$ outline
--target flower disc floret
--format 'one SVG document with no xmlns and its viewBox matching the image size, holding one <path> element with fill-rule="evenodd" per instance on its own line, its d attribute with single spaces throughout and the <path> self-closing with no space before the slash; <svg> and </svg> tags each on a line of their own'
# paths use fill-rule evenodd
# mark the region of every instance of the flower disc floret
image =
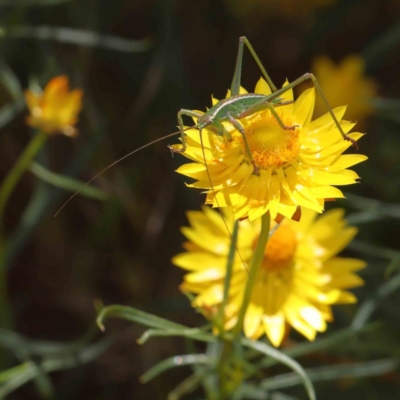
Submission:
<svg viewBox="0 0 400 400">
<path fill-rule="evenodd" d="M 285 129 L 281 127 L 275 117 L 271 115 L 269 111 L 256 114 L 254 119 L 250 120 L 246 126 L 245 131 L 247 139 L 254 161 L 258 168 L 263 169 L 272 169 L 282 167 L 291 162 L 298 154 L 300 149 L 299 136 L 299 131 L 297 128 L 291 129 Z M 235 135 L 241 144 L 244 155 L 245 153 L 245 147 L 243 137 Z M 287 119 L 282 121 L 286 126 L 290 127 L 294 124 Z"/>
</svg>

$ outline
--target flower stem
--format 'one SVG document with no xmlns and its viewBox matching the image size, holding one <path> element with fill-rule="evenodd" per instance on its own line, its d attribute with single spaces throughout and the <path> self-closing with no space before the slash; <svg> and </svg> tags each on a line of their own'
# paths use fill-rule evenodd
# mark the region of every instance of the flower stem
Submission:
<svg viewBox="0 0 400 400">
<path fill-rule="evenodd" d="M 47 134 L 41 131 L 37 131 L 35 135 L 24 150 L 13 167 L 4 180 L 0 189 L 0 214 L 1 236 L 3 242 L 4 216 L 4 212 L 7 202 L 15 187 L 22 175 L 29 166 L 35 156 L 42 147 L 47 137 Z"/>
<path fill-rule="evenodd" d="M 238 235 L 239 221 L 236 219 L 231 237 L 231 242 L 227 261 L 226 272 L 224 282 L 224 287 L 223 300 L 221 305 L 219 309 L 218 320 L 218 327 L 221 335 L 224 331 L 224 320 L 225 322 L 224 310 L 228 300 L 230 283 L 232 275 L 235 252 L 237 248 L 237 239 Z"/>
<path fill-rule="evenodd" d="M 4 212 L 9 198 L 18 182 L 23 174 L 29 166 L 35 156 L 43 146 L 47 137 L 47 134 L 41 131 L 37 131 L 20 156 L 4 180 L 0 188 L 0 325 L 6 327 L 11 325 L 10 310 L 8 305 L 7 280 L 7 270 L 6 266 L 7 242 L 4 230 Z"/>
<path fill-rule="evenodd" d="M 269 212 L 262 216 L 261 226 L 261 230 L 260 234 L 253 258 L 250 265 L 249 270 L 249 275 L 245 289 L 241 306 L 239 313 L 238 320 L 233 330 L 234 337 L 238 338 L 242 330 L 245 316 L 251 297 L 253 289 L 257 275 L 258 270 L 264 257 L 265 249 L 268 241 L 270 228 L 270 216 Z"/>
</svg>

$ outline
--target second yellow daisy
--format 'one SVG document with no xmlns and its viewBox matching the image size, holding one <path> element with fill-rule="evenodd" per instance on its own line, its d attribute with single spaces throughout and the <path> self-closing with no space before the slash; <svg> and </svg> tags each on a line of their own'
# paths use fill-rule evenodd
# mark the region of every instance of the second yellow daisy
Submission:
<svg viewBox="0 0 400 400">
<path fill-rule="evenodd" d="M 289 325 L 308 339 L 313 340 L 318 332 L 326 331 L 327 322 L 333 321 L 331 306 L 335 304 L 347 304 L 357 302 L 356 298 L 348 289 L 362 285 L 364 281 L 354 272 L 365 267 L 363 260 L 335 256 L 354 238 L 357 228 L 348 226 L 343 218 L 344 210 L 336 209 L 325 213 L 316 220 L 317 212 L 305 210 L 300 222 L 285 219 L 272 235 L 265 249 L 264 258 L 259 268 L 244 322 L 244 331 L 247 338 L 257 339 L 265 333 L 273 345 L 280 346 Z M 219 214 L 208 207 L 204 207 L 202 212 L 194 211 L 187 213 L 191 227 L 185 227 L 182 231 L 188 240 L 184 246 L 187 251 L 174 257 L 173 263 L 187 271 L 180 289 L 196 294 L 193 305 L 211 319 L 218 314 L 218 309 L 223 299 L 223 288 L 230 242 L 230 236 Z M 243 258 L 235 257 L 228 301 L 225 310 L 225 329 L 230 329 L 236 324 L 248 276 L 247 270 L 260 234 L 260 220 L 253 221 L 245 220 L 239 223 L 237 250 Z M 224 213 L 228 226 L 233 226 L 233 213 Z"/>
</svg>

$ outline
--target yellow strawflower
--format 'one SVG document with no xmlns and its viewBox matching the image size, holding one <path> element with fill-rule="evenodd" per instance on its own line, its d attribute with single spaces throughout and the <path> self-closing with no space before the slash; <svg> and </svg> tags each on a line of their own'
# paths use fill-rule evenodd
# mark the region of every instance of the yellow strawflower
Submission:
<svg viewBox="0 0 400 400">
<path fill-rule="evenodd" d="M 80 88 L 70 91 L 68 78 L 65 76 L 59 76 L 50 80 L 42 93 L 35 93 L 30 90 L 25 91 L 25 98 L 30 114 L 27 118 L 27 124 L 32 127 L 37 128 L 49 134 L 60 133 L 73 137 L 77 135 L 77 131 L 74 125 L 78 122 L 78 115 L 82 107 L 82 100 L 83 92 Z"/>
<path fill-rule="evenodd" d="M 257 339 L 265 333 L 274 346 L 280 346 L 288 327 L 292 327 L 308 339 L 313 341 L 317 332 L 325 332 L 328 323 L 333 320 L 331 306 L 335 304 L 348 304 L 357 302 L 356 297 L 347 290 L 363 284 L 363 280 L 353 272 L 365 267 L 364 261 L 358 259 L 337 257 L 336 255 L 351 241 L 357 232 L 357 228 L 348 226 L 343 218 L 344 213 L 343 209 L 335 209 L 325 213 L 316 219 L 317 213 L 306 209 L 300 222 L 284 219 L 271 237 L 266 247 L 264 259 L 259 269 L 258 274 L 244 321 L 244 332 L 247 338 Z M 218 308 L 222 301 L 224 280 L 230 243 L 230 236 L 219 214 L 205 206 L 202 211 L 192 211 L 187 214 L 191 226 L 183 228 L 182 232 L 188 240 L 184 245 L 186 252 L 173 257 L 173 263 L 187 271 L 180 290 L 196 294 L 193 305 L 210 318 L 217 313 Z M 236 254 L 234 262 L 228 301 L 225 311 L 225 329 L 231 329 L 236 323 L 248 274 L 240 258 Z M 247 219 L 239 222 L 237 249 L 248 269 L 260 231 L 260 219 L 251 222 Z M 233 213 L 224 212 L 228 227 L 233 225 Z"/>
<path fill-rule="evenodd" d="M 252 221 L 269 211 L 273 220 L 280 215 L 298 220 L 300 207 L 311 209 L 320 213 L 324 210 L 324 200 L 344 197 L 342 192 L 332 185 L 347 185 L 356 183 L 359 176 L 348 168 L 367 159 L 365 155 L 355 154 L 341 155 L 351 144 L 342 137 L 331 116 L 328 113 L 312 122 L 315 98 L 315 89 L 308 89 L 292 104 L 276 107 L 277 112 L 286 126 L 298 126 L 295 130 L 282 129 L 269 110 L 261 111 L 240 120 L 246 134 L 255 163 L 260 171 L 259 175 L 254 174 L 254 169 L 247 157 L 242 135 L 228 123 L 223 124 L 233 139 L 229 142 L 203 129 L 203 148 L 200 139 L 198 129 L 193 128 L 186 131 L 187 149 L 182 154 L 195 162 L 181 167 L 176 171 L 197 181 L 188 187 L 207 189 L 206 204 L 211 204 L 215 207 L 225 207 L 232 206 L 236 219 L 249 217 Z M 334 112 L 344 132 L 348 133 L 356 124 L 342 120 L 346 107 L 338 107 Z M 270 94 L 270 89 L 264 79 L 260 79 L 253 93 Z M 293 93 L 291 89 L 281 97 L 285 100 L 293 100 Z M 353 131 L 348 137 L 357 140 L 364 135 Z M 203 149 L 207 161 L 208 175 L 203 155 Z M 175 145 L 176 150 L 181 145 Z"/>
<path fill-rule="evenodd" d="M 345 58 L 338 64 L 333 63 L 328 57 L 319 57 L 315 59 L 312 68 L 330 104 L 334 107 L 344 104 L 348 105 L 346 113 L 346 117 L 361 124 L 374 110 L 369 100 L 376 95 L 376 85 L 373 80 L 364 76 L 365 70 L 365 65 L 364 61 L 360 56 L 352 55 Z M 326 107 L 321 98 L 317 98 L 314 116 L 319 116 L 326 112 Z"/>
</svg>

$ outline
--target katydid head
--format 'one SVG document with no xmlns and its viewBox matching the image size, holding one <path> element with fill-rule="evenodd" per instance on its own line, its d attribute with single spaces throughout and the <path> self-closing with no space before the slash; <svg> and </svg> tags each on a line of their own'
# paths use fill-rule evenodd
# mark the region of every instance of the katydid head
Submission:
<svg viewBox="0 0 400 400">
<path fill-rule="evenodd" d="M 199 117 L 196 127 L 200 130 L 201 130 L 210 125 L 213 123 L 213 117 L 210 115 L 206 113 Z"/>
</svg>

